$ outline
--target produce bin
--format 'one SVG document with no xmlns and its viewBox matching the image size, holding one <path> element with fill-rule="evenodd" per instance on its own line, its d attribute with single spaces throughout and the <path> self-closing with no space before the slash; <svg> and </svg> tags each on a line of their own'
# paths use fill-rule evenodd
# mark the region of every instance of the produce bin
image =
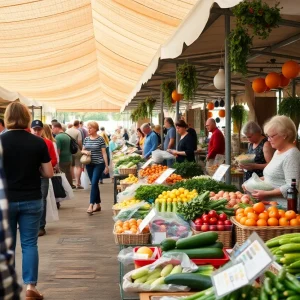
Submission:
<svg viewBox="0 0 300 300">
<path fill-rule="evenodd" d="M 127 175 L 132 174 L 136 175 L 137 173 L 137 168 L 123 168 L 121 169 L 120 167 L 119 172 L 121 175 Z"/>
<path fill-rule="evenodd" d="M 121 245 L 142 245 L 149 244 L 150 240 L 150 233 L 131 234 L 121 233 L 118 234 L 114 232 L 113 234 L 114 234 L 115 243 Z"/>
<path fill-rule="evenodd" d="M 238 222 L 236 221 L 235 217 L 231 217 L 231 221 L 235 226 L 235 234 L 236 242 L 240 245 L 242 245 L 249 237 L 254 231 L 259 235 L 264 242 L 268 241 L 268 240 L 281 235 L 292 233 L 299 233 L 300 231 L 300 226 L 248 226 L 242 225 Z"/>
<path fill-rule="evenodd" d="M 134 259 L 135 268 L 139 268 L 144 266 L 149 265 L 153 263 L 158 259 L 161 257 L 161 250 L 157 247 L 148 247 L 155 253 L 156 251 L 156 254 L 154 258 L 144 259 Z M 135 254 L 137 251 L 137 250 L 141 247 L 136 247 L 133 249 Z"/>
<path fill-rule="evenodd" d="M 215 259 L 208 259 L 210 258 L 204 259 L 190 259 L 197 265 L 207 265 L 209 264 L 215 267 L 216 268 L 220 267 L 224 265 L 228 262 L 230 261 L 230 257 L 225 248 L 223 248 L 224 257 L 223 258 Z"/>
</svg>

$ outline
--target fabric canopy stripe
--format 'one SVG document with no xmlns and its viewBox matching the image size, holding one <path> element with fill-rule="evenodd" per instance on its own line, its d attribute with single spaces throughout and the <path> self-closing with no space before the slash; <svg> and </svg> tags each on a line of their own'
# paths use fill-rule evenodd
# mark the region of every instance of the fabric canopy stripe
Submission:
<svg viewBox="0 0 300 300">
<path fill-rule="evenodd" d="M 17 92 L 27 97 L 40 101 L 59 110 L 74 110 L 79 111 L 93 110 L 114 111 L 119 110 L 136 86 L 144 71 L 149 65 L 160 48 L 176 30 L 198 1 L 194 0 L 45 0 L 41 1 L 31 0 L 0 0 L 0 83 L 6 89 Z"/>
</svg>

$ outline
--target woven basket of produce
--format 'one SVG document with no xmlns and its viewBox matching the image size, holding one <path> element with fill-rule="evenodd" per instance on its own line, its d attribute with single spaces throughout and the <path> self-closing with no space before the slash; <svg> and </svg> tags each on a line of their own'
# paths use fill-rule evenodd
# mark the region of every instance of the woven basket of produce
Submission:
<svg viewBox="0 0 300 300">
<path fill-rule="evenodd" d="M 113 215 L 116 216 L 117 216 L 120 211 L 120 209 L 113 209 Z"/>
<path fill-rule="evenodd" d="M 222 242 L 224 246 L 224 248 L 232 248 L 233 243 L 232 242 L 232 230 L 228 231 L 218 231 L 218 242 Z M 202 231 L 198 231 L 192 228 L 193 235 L 195 235 L 203 233 Z"/>
<path fill-rule="evenodd" d="M 248 226 L 242 225 L 234 218 L 236 217 L 231 217 L 231 221 L 235 226 L 235 234 L 236 242 L 240 245 L 242 245 L 249 237 L 254 231 L 259 235 L 264 242 L 268 241 L 268 240 L 278 236 L 290 233 L 295 233 L 300 232 L 300 226 Z"/>
<path fill-rule="evenodd" d="M 119 171 L 120 174 L 123 175 L 133 174 L 136 175 L 137 173 L 137 168 L 120 168 Z"/>
<path fill-rule="evenodd" d="M 149 244 L 150 238 L 150 233 L 131 234 L 122 233 L 118 234 L 114 232 L 115 243 L 121 245 L 140 245 Z"/>
</svg>

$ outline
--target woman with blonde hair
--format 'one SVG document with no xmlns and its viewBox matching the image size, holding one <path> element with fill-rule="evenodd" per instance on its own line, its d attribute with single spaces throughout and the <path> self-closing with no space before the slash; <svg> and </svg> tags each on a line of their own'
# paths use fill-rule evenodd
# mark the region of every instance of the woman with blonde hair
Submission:
<svg viewBox="0 0 300 300">
<path fill-rule="evenodd" d="M 36 288 L 38 277 L 38 269 L 39 261 L 37 244 L 41 218 L 43 210 L 43 203 L 41 191 L 41 177 L 50 179 L 53 175 L 53 170 L 47 146 L 44 140 L 26 131 L 29 126 L 31 118 L 28 108 L 24 105 L 17 102 L 9 104 L 6 109 L 4 117 L 8 132 L 1 136 L 3 151 L 3 166 L 6 177 L 7 185 L 6 191 L 9 203 L 9 209 L 10 227 L 13 237 L 13 249 L 15 251 L 17 231 L 17 227 L 19 227 L 20 238 L 22 250 L 22 267 L 23 281 L 27 285 L 26 296 L 26 300 L 42 300 L 43 296 Z"/>
<path fill-rule="evenodd" d="M 89 137 L 85 138 L 83 145 L 82 154 L 91 155 L 91 163 L 85 166 L 91 183 L 90 204 L 88 208 L 87 212 L 90 216 L 94 212 L 101 211 L 101 200 L 99 186 L 98 184 L 103 172 L 106 174 L 109 172 L 108 163 L 108 159 L 106 149 L 106 145 L 104 139 L 96 133 L 99 131 L 99 126 L 97 122 L 92 121 L 88 123 L 88 131 Z"/>
<path fill-rule="evenodd" d="M 285 116 L 274 116 L 270 121 L 265 124 L 264 129 L 272 148 L 276 149 L 273 158 L 265 168 L 263 172 L 264 177 L 260 178 L 275 188 L 271 191 L 255 190 L 252 194 L 253 197 L 259 200 L 263 200 L 276 201 L 285 208 L 287 208 L 287 202 L 285 198 L 287 197 L 287 191 L 291 184 L 292 179 L 296 179 L 298 186 L 300 177 L 300 153 L 295 144 L 296 134 L 296 129 L 295 125 L 291 119 Z"/>
</svg>

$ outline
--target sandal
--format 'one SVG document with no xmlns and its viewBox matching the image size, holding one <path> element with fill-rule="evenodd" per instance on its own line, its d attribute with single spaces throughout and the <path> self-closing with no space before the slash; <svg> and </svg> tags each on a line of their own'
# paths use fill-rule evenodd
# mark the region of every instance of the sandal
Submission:
<svg viewBox="0 0 300 300">
<path fill-rule="evenodd" d="M 97 212 L 101 211 L 101 206 L 100 206 L 95 209 L 93 209 L 93 212 Z"/>
<path fill-rule="evenodd" d="M 93 210 L 89 209 L 86 211 L 88 213 L 86 214 L 93 215 Z"/>
<path fill-rule="evenodd" d="M 43 295 L 38 292 L 31 290 L 27 290 L 26 293 L 26 300 L 42 300 L 44 299 Z"/>
</svg>

